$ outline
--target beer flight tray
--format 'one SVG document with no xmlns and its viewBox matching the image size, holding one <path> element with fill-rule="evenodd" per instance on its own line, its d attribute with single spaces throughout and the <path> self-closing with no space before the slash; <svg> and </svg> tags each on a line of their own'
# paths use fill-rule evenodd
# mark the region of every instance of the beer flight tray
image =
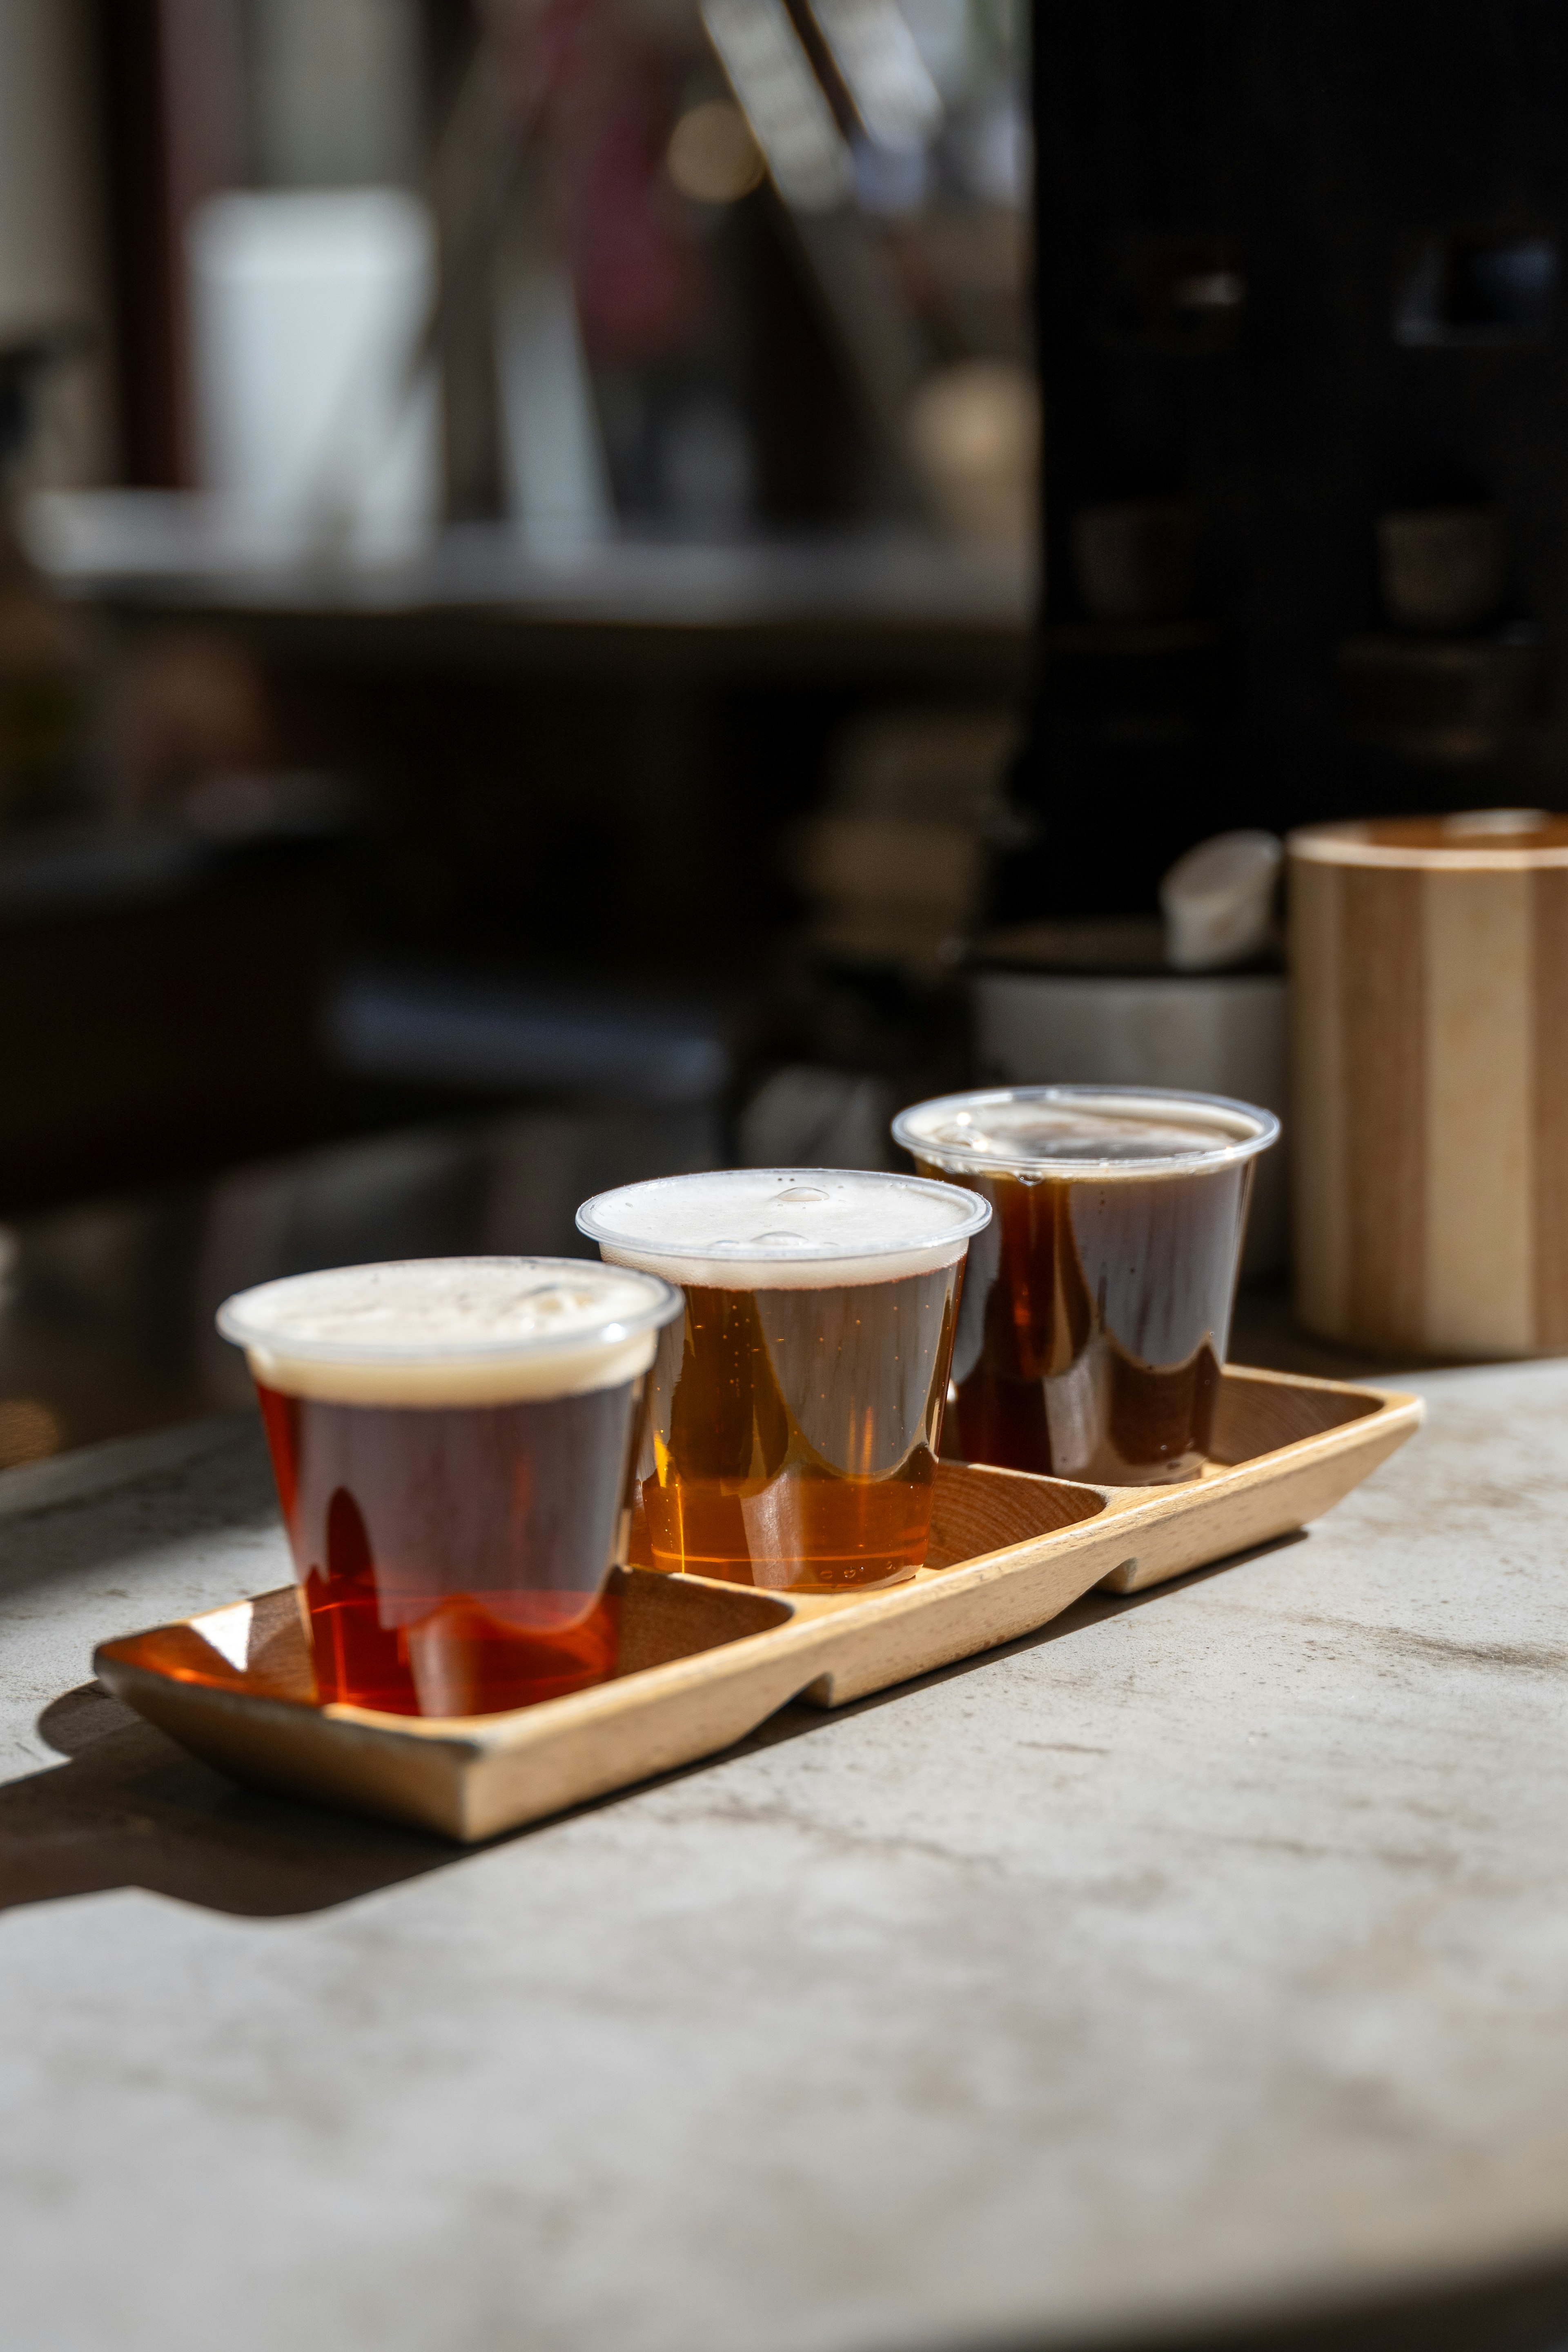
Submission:
<svg viewBox="0 0 1568 2352">
<path fill-rule="evenodd" d="M 316 1701 L 308 1647 L 294 1586 L 100 1646 L 94 1668 L 106 1688 L 205 1760 L 242 1782 L 425 1828 L 465 1843 L 483 1839 L 724 1749 L 795 1699 L 833 1708 L 1039 1629 L 1096 1585 L 1128 1593 L 1233 1556 L 1289 1532 L 1328 1509 L 1415 1433 L 1425 1413 L 1419 1398 L 1319 1380 L 1228 1367 L 1222 1377 L 1211 1458 L 1199 1478 L 1168 1486 L 1105 1488 L 950 1462 L 938 1465 L 929 1564 L 909 1583 L 858 1595 L 784 1594 L 683 1575 L 616 1570 L 622 1623 L 615 1678 L 509 1714 L 421 1719 Z"/>
</svg>

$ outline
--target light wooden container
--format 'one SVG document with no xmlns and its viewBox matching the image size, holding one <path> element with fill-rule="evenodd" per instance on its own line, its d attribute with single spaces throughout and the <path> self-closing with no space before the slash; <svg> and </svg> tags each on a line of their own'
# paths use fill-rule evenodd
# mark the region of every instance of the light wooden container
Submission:
<svg viewBox="0 0 1568 2352">
<path fill-rule="evenodd" d="M 900 1587 L 831 1596 L 773 1593 L 680 1574 L 616 1570 L 621 1624 L 616 1676 L 600 1685 L 512 1712 L 469 1718 L 413 1718 L 317 1700 L 298 1589 L 291 1587 L 100 1646 L 93 1663 L 104 1686 L 205 1760 L 238 1780 L 475 1841 L 721 1751 L 794 1698 L 834 1708 L 1039 1629 L 1098 1583 L 1126 1594 L 1268 1542 L 1325 1512 L 1415 1432 L 1425 1409 L 1415 1397 L 1227 1366 L 1216 1402 L 1211 1457 L 1201 1477 L 1168 1486 L 1106 1488 L 945 1461 L 938 1464 L 928 1564 Z"/>
<path fill-rule="evenodd" d="M 1568 1349 L 1568 819 L 1533 812 L 1488 811 L 1456 818 L 1393 820 L 1310 828 L 1289 837 L 1296 1294 L 1299 1315 L 1314 1332 L 1386 1351 L 1502 1358 Z"/>
</svg>

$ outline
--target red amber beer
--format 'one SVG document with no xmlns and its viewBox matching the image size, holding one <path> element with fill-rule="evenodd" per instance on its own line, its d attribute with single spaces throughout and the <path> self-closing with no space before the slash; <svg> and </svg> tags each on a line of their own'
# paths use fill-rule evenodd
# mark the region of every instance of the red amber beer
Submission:
<svg viewBox="0 0 1568 2352">
<path fill-rule="evenodd" d="M 684 1316 L 663 1329 L 649 1382 L 648 1421 L 639 1466 L 643 1549 L 636 1555 L 654 1566 L 775 1589 L 841 1591 L 904 1581 L 924 1561 L 963 1261 L 971 1236 L 989 1221 L 989 1206 L 952 1186 L 866 1171 L 742 1170 L 658 1180 L 596 1197 L 577 1216 L 607 1261 L 658 1274 L 683 1288 Z"/>
<path fill-rule="evenodd" d="M 254 1377 L 308 1622 L 319 1698 L 410 1715 L 449 1716 L 504 1711 L 587 1686 L 614 1673 L 618 1627 L 608 1572 L 624 1549 L 640 1411 L 659 1328 L 680 1311 L 679 1297 L 656 1278 L 578 1260 L 500 1257 L 414 1261 L 334 1270 L 268 1284 L 227 1301 L 218 1328 L 245 1349 Z"/>
<path fill-rule="evenodd" d="M 954 1358 L 944 1449 L 969 1461 L 1107 1484 L 1162 1482 L 1194 1475 L 1209 1452 L 1256 1157 L 1279 1134 L 1272 1114 L 1225 1098 L 1163 1091 L 1061 1086 L 996 1090 L 939 1098 L 900 1113 L 892 1133 L 921 1171 L 970 1188 L 992 1205 L 994 1218 L 972 1249 Z"/>
</svg>

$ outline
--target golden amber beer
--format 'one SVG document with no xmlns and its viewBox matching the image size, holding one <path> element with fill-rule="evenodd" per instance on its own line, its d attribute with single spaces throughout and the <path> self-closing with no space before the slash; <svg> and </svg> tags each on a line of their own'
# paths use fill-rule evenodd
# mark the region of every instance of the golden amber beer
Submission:
<svg viewBox="0 0 1568 2352">
<path fill-rule="evenodd" d="M 867 1171 L 743 1170 L 658 1180 L 598 1196 L 579 1210 L 578 1223 L 608 1261 L 658 1274 L 683 1288 L 685 1315 L 662 1331 L 650 1379 L 647 1427 L 638 1475 L 643 1524 L 639 1558 L 654 1566 L 776 1589 L 837 1591 L 903 1581 L 924 1561 L 964 1252 L 991 1214 L 987 1204 L 951 1185 Z"/>
<path fill-rule="evenodd" d="M 938 1098 L 900 1113 L 892 1133 L 922 1171 L 971 1187 L 995 1213 L 970 1255 L 943 1448 L 969 1461 L 1110 1484 L 1158 1482 L 1194 1475 L 1206 1455 L 1229 1327 L 1255 1159 L 1279 1133 L 1272 1114 L 1224 1098 L 1157 1090 L 1062 1086 L 1003 1089 Z"/>
<path fill-rule="evenodd" d="M 608 1573 L 624 1550 L 640 1404 L 659 1326 L 679 1312 L 679 1296 L 657 1278 L 579 1260 L 497 1257 L 414 1261 L 334 1270 L 267 1284 L 227 1301 L 218 1328 L 247 1351 L 305 1608 L 319 1698 L 405 1714 L 449 1716 L 503 1711 L 590 1685 L 614 1673 L 618 1626 Z"/>
</svg>

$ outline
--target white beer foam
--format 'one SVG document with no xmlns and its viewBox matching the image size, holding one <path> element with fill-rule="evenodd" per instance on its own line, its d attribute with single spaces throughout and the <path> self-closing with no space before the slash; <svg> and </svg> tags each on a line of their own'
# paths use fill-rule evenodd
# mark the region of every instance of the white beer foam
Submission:
<svg viewBox="0 0 1568 2352">
<path fill-rule="evenodd" d="M 226 1301 L 216 1319 L 224 1336 L 245 1348 L 254 1378 L 283 1392 L 322 1402 L 428 1407 L 493 1404 L 578 1394 L 620 1384 L 647 1370 L 660 1328 L 678 1308 L 667 1291 L 634 1272 L 618 1272 L 590 1261 L 491 1257 L 405 1261 L 325 1271 L 266 1284 Z"/>
<path fill-rule="evenodd" d="M 824 1288 L 900 1279 L 948 1266 L 963 1257 L 971 1235 L 989 1221 L 989 1205 L 973 1193 L 941 1183 L 872 1171 L 742 1169 L 654 1180 L 599 1195 L 578 1210 L 578 1227 L 598 1242 L 605 1261 L 657 1274 L 672 1283 L 726 1288 Z"/>
<path fill-rule="evenodd" d="M 1131 1177 L 1173 1171 L 1218 1158 L 1243 1158 L 1272 1140 L 1279 1129 L 1271 1115 L 1224 1098 L 1062 1088 L 954 1096 L 914 1107 L 895 1120 L 894 1135 L 908 1151 L 956 1171 L 970 1167 L 1073 1171 L 1092 1167 L 1097 1175 Z"/>
</svg>

